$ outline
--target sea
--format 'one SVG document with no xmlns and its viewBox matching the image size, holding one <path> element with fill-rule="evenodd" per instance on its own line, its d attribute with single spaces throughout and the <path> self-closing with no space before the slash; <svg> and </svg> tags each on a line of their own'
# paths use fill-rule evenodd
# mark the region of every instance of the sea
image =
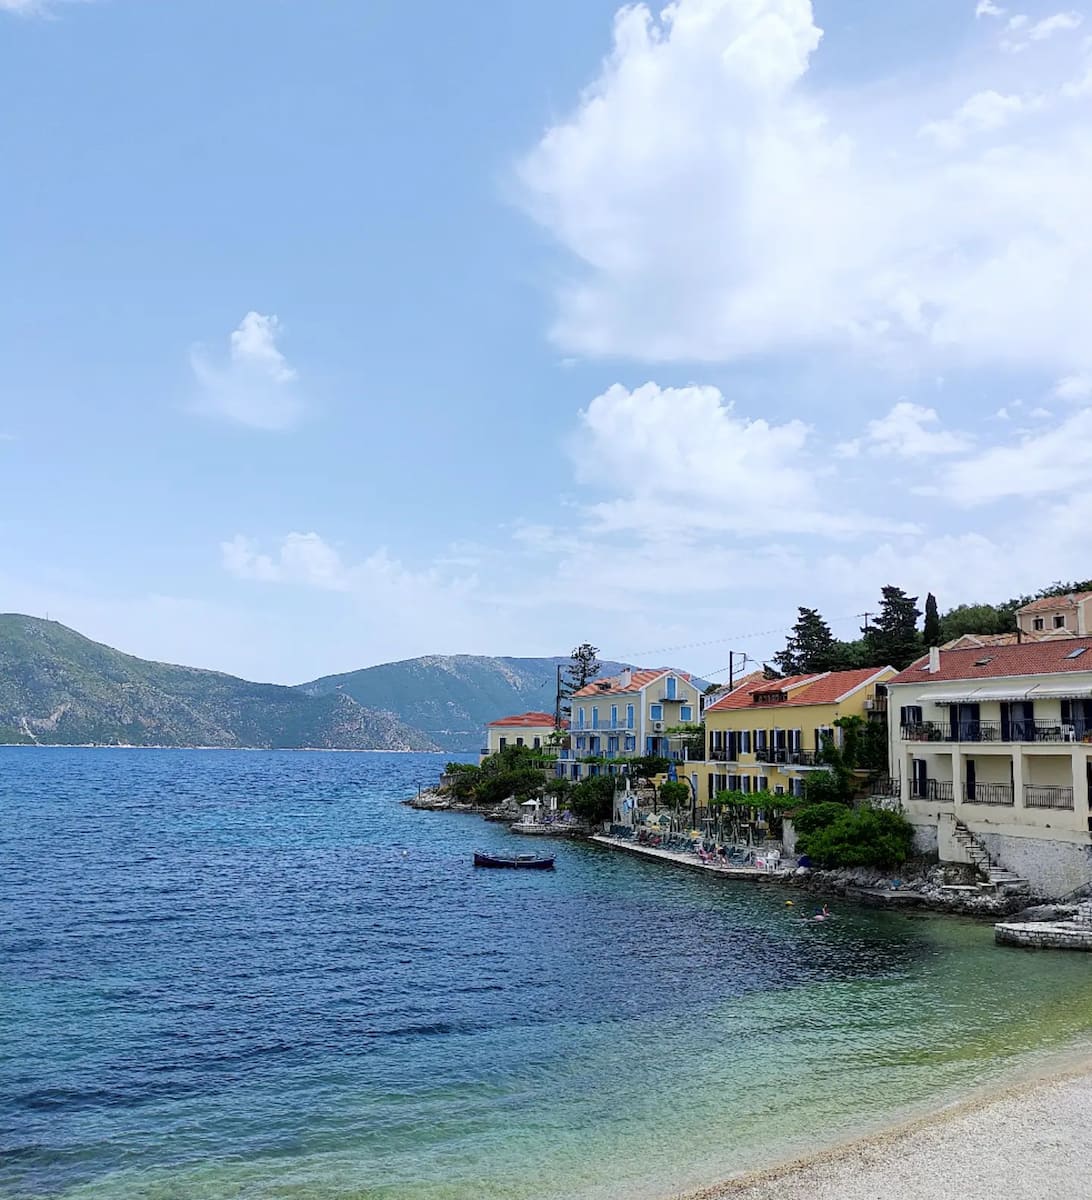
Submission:
<svg viewBox="0 0 1092 1200">
<path fill-rule="evenodd" d="M 444 758 L 426 755 L 285 752 L 0 748 L 0 1198 L 84 1200 L 629 1200 L 662 1197 L 857 1135 L 1070 1052 L 1083 1054 L 1092 1024 L 1092 963 L 1084 956 L 998 949 L 988 923 L 834 905 L 834 920 L 814 922 L 814 900 L 783 888 L 727 882 L 579 843 L 557 842 L 555 873 L 474 870 L 473 848 L 527 849 L 507 828 L 468 815 L 414 811 L 401 802 L 436 779 Z"/>
</svg>

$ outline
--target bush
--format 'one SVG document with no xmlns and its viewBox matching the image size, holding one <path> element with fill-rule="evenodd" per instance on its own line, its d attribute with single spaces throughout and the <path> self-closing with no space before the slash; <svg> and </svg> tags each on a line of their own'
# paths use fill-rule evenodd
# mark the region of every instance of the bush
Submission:
<svg viewBox="0 0 1092 1200">
<path fill-rule="evenodd" d="M 852 775 L 846 771 L 828 769 L 810 772 L 804 781 L 804 798 L 808 805 L 816 805 L 828 803 L 848 804 L 851 799 L 854 781 Z"/>
<path fill-rule="evenodd" d="M 454 762 L 446 764 L 445 773 L 449 781 L 444 789 L 456 799 L 462 801 L 471 801 L 474 797 L 481 774 L 478 765 Z"/>
<path fill-rule="evenodd" d="M 613 777 L 605 776 L 595 776 L 582 780 L 574 785 L 570 793 L 569 808 L 577 816 L 590 823 L 594 823 L 610 819 L 613 815 L 615 784 Z"/>
<path fill-rule="evenodd" d="M 844 803 L 828 802 L 808 803 L 792 812 L 792 821 L 798 835 L 804 836 L 814 833 L 831 825 L 850 810 Z"/>
<path fill-rule="evenodd" d="M 642 756 L 629 759 L 629 774 L 634 778 L 651 778 L 656 775 L 666 773 L 670 766 L 670 761 L 667 757 L 653 756 Z"/>
<path fill-rule="evenodd" d="M 900 812 L 868 809 L 850 810 L 844 809 L 836 819 L 798 840 L 798 850 L 810 856 L 814 862 L 823 867 L 893 867 L 905 862 L 910 855 L 913 841 L 913 829 Z"/>
<path fill-rule="evenodd" d="M 480 803 L 490 805 L 499 804 L 511 796 L 520 801 L 531 798 L 542 792 L 543 780 L 539 772 L 530 768 L 518 768 L 520 769 L 496 771 L 490 773 L 482 772 L 475 790 L 476 799 Z"/>
<path fill-rule="evenodd" d="M 680 781 L 669 781 L 664 782 L 659 789 L 659 799 L 662 804 L 670 808 L 677 809 L 689 806 L 691 793 L 688 785 Z"/>
</svg>

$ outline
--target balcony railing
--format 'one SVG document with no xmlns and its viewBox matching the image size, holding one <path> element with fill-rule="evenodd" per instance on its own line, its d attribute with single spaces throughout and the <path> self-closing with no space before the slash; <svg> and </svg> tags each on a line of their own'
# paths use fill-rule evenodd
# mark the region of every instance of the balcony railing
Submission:
<svg viewBox="0 0 1092 1200">
<path fill-rule="evenodd" d="M 725 762 L 735 761 L 735 756 L 730 757 L 727 749 L 720 748 L 710 749 L 709 755 L 710 761 Z"/>
<path fill-rule="evenodd" d="M 928 800 L 941 803 L 952 803 L 954 797 L 953 782 L 949 781 L 930 779 L 912 779 L 911 784 L 911 797 L 915 799 Z"/>
<path fill-rule="evenodd" d="M 1074 810 L 1074 792 L 1072 787 L 1058 786 L 1034 785 L 1029 784 L 1024 787 L 1025 799 L 1025 807 L 1041 809 Z"/>
<path fill-rule="evenodd" d="M 755 751 L 756 761 L 774 764 L 778 764 L 802 766 L 817 766 L 822 765 L 818 753 L 813 751 L 793 750 L 782 748 L 760 748 Z"/>
<path fill-rule="evenodd" d="M 996 783 L 980 783 L 970 784 L 965 781 L 963 789 L 963 801 L 968 804 L 1009 807 L 1014 805 L 1013 788 L 1011 784 Z"/>
<path fill-rule="evenodd" d="M 1083 722 L 1067 723 L 1046 719 L 1032 719 L 1028 718 L 1004 722 L 991 720 L 961 721 L 954 725 L 944 722 L 924 722 L 901 725 L 901 736 L 904 741 L 943 742 L 948 743 L 1016 742 L 1073 743 L 1092 736 L 1092 726 Z"/>
</svg>

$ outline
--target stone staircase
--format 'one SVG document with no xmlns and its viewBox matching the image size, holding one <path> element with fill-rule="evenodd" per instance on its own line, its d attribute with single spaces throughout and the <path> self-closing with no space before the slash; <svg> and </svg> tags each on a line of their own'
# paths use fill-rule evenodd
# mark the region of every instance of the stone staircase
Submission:
<svg viewBox="0 0 1092 1200">
<path fill-rule="evenodd" d="M 953 834 L 954 838 L 963 848 L 970 862 L 982 878 L 979 888 L 1009 893 L 1030 891 L 1029 881 L 1006 869 L 993 864 L 985 845 L 963 822 L 956 819 Z"/>
</svg>

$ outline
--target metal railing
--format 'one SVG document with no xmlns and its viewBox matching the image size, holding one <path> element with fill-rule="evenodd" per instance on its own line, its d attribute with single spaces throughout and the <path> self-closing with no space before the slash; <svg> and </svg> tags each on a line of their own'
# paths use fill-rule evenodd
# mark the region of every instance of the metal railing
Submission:
<svg viewBox="0 0 1092 1200">
<path fill-rule="evenodd" d="M 1073 743 L 1092 736 L 1092 726 L 1084 722 L 1068 723 L 1048 719 L 1021 718 L 1008 721 L 993 720 L 959 721 L 954 724 L 930 721 L 901 725 L 901 737 L 905 741 L 948 742 L 1024 742 Z"/>
<path fill-rule="evenodd" d="M 766 748 L 758 748 L 755 752 L 756 761 L 775 764 L 806 766 L 821 766 L 821 760 L 817 752 L 813 751 L 794 750 L 783 748 Z"/>
<path fill-rule="evenodd" d="M 912 798 L 929 800 L 942 803 L 952 803 L 954 798 L 953 781 L 948 781 L 931 779 L 921 780 L 912 778 L 910 792 Z"/>
<path fill-rule="evenodd" d="M 897 798 L 901 798 L 901 778 L 880 777 L 873 780 L 869 783 L 868 788 L 871 795 Z"/>
<path fill-rule="evenodd" d="M 963 786 L 963 802 L 970 804 L 992 806 L 1014 806 L 1013 788 L 1011 784 L 997 783 L 983 783 L 977 782 L 972 784 L 965 782 Z"/>
<path fill-rule="evenodd" d="M 1034 785 L 1026 784 L 1024 788 L 1024 803 L 1027 808 L 1066 810 L 1074 810 L 1074 791 L 1072 787 L 1062 786 Z"/>
<path fill-rule="evenodd" d="M 735 761 L 735 756 L 729 756 L 729 750 L 721 748 L 717 748 L 709 750 L 709 757 L 711 761 L 726 762 Z"/>
</svg>

